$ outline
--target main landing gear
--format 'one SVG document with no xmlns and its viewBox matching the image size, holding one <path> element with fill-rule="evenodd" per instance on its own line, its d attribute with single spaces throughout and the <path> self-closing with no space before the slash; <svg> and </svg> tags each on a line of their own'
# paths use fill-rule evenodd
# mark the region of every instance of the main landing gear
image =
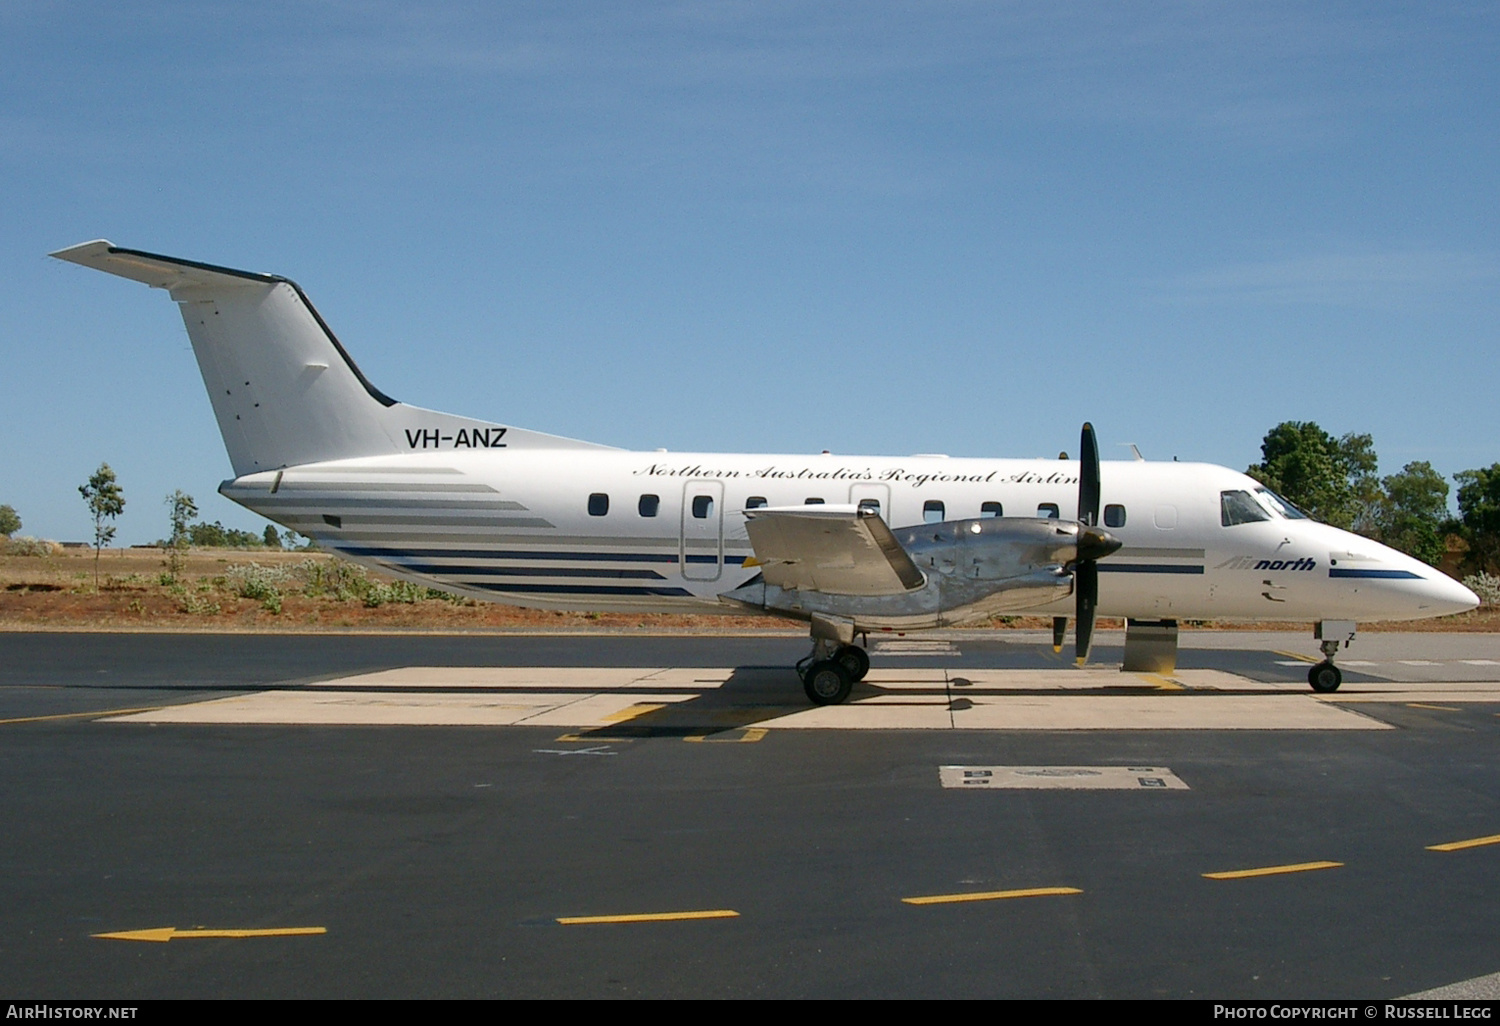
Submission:
<svg viewBox="0 0 1500 1026">
<path fill-rule="evenodd" d="M 841 644 L 820 638 L 814 640 L 814 651 L 797 665 L 808 699 L 818 705 L 829 705 L 841 703 L 847 698 L 854 683 L 864 678 L 870 667 L 868 653 L 861 647 L 850 644 Z"/>
<path fill-rule="evenodd" d="M 1342 673 L 1334 663 L 1334 658 L 1341 647 L 1346 647 L 1354 639 L 1356 626 L 1353 622 L 1337 621 L 1321 621 L 1316 625 L 1315 636 L 1319 641 L 1324 660 L 1311 667 L 1308 673 L 1308 681 L 1314 691 L 1320 693 L 1331 693 L 1337 691 L 1342 682 Z"/>
</svg>

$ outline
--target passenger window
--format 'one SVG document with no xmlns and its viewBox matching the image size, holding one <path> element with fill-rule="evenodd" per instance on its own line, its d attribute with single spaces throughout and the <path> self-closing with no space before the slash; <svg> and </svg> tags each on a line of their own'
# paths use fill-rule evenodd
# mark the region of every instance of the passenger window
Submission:
<svg viewBox="0 0 1500 1026">
<path fill-rule="evenodd" d="M 745 507 L 747 509 L 765 508 L 768 504 L 767 499 L 762 496 L 751 496 L 746 500 Z"/>
<path fill-rule="evenodd" d="M 980 514 L 981 518 L 1003 517 L 1003 507 L 1000 502 L 988 501 L 982 503 Z"/>
<path fill-rule="evenodd" d="M 638 512 L 641 517 L 652 518 L 657 517 L 659 510 L 660 500 L 659 496 L 652 494 L 644 494 L 640 496 L 638 507 Z"/>
<path fill-rule="evenodd" d="M 1104 523 L 1106 527 L 1118 528 L 1126 525 L 1126 510 L 1123 505 L 1115 504 L 1105 505 L 1104 512 Z"/>
<path fill-rule="evenodd" d="M 809 497 L 804 500 L 804 505 L 816 505 L 825 504 L 825 499 L 818 497 Z"/>
<path fill-rule="evenodd" d="M 879 516 L 881 509 L 880 500 L 871 498 L 860 499 L 857 505 L 858 510 L 863 511 L 870 511 Z"/>
<path fill-rule="evenodd" d="M 592 516 L 603 516 L 607 514 L 609 507 L 609 498 L 607 494 L 603 493 L 592 493 L 588 499 L 588 513 Z"/>
<path fill-rule="evenodd" d="M 938 500 L 929 500 L 924 503 L 923 510 L 924 523 L 935 523 L 942 522 L 945 518 L 945 506 L 943 502 Z"/>
<path fill-rule="evenodd" d="M 712 515 L 713 509 L 713 497 L 706 495 L 694 496 L 692 503 L 692 517 L 699 519 L 707 519 Z"/>
<path fill-rule="evenodd" d="M 1270 513 L 1257 502 L 1248 491 L 1237 490 L 1221 491 L 1221 524 L 1225 527 L 1260 521 L 1268 521 L 1272 519 Z"/>
<path fill-rule="evenodd" d="M 1058 504 L 1054 503 L 1040 503 L 1037 509 L 1037 517 L 1041 518 L 1060 519 L 1060 509 Z"/>
</svg>

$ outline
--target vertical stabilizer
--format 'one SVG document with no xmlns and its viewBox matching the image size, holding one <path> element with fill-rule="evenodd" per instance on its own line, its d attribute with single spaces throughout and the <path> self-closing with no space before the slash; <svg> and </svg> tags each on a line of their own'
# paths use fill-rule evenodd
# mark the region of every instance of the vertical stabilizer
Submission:
<svg viewBox="0 0 1500 1026">
<path fill-rule="evenodd" d="M 437 449 L 502 448 L 599 448 L 586 443 L 428 411 L 398 403 L 374 387 L 364 376 L 297 285 L 287 278 L 214 266 L 118 247 L 101 240 L 57 251 L 54 257 L 165 289 L 179 305 L 236 476 L 313 462 Z"/>
</svg>

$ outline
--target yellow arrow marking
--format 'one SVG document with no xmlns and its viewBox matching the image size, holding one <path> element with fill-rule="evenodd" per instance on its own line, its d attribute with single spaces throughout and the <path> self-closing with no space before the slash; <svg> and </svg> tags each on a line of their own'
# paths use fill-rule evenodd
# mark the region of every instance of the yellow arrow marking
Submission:
<svg viewBox="0 0 1500 1026">
<path fill-rule="evenodd" d="M 636 703 L 614 713 L 602 717 L 602 722 L 610 724 L 622 723 L 653 712 L 666 708 L 666 704 L 650 703 Z"/>
<path fill-rule="evenodd" d="M 267 929 L 228 929 L 222 930 L 202 929 L 179 930 L 172 927 L 96 934 L 94 938 L 157 942 L 167 942 L 174 939 L 199 938 L 240 938 L 282 936 L 317 935 L 326 934 L 327 930 L 323 927 L 277 928 Z"/>
<path fill-rule="evenodd" d="M 1045 887 L 1002 891 L 966 893 L 903 898 L 903 903 L 918 905 L 983 901 L 1038 896 L 1069 895 L 1084 893 L 1079 889 L 1067 887 Z"/>
<path fill-rule="evenodd" d="M 555 921 L 564 925 L 574 925 L 624 923 L 731 918 L 738 917 L 739 913 L 733 910 L 705 910 L 677 912 L 595 916 L 560 917 Z"/>
<path fill-rule="evenodd" d="M 1202 874 L 1205 878 L 1219 880 L 1239 879 L 1342 867 L 1344 863 L 1328 861 L 1320 861 L 1243 870 L 1208 873 Z"/>
<path fill-rule="evenodd" d="M 1447 852 L 1500 843 L 1500 834 L 1483 837 L 1427 846 L 1427 850 Z"/>
<path fill-rule="evenodd" d="M 0 724 L 8 724 L 56 720 L 74 718 L 103 717 L 118 716 L 159 710 L 165 707 L 143 707 L 141 708 L 132 708 L 48 715 L 6 719 L 0 719 Z"/>
</svg>

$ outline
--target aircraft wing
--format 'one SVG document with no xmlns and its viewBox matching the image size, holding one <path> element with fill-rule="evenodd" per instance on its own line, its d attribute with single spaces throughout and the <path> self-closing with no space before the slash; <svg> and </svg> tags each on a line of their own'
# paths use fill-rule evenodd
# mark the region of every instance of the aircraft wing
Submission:
<svg viewBox="0 0 1500 1026">
<path fill-rule="evenodd" d="M 745 510 L 747 532 L 755 552 L 754 565 L 761 565 L 764 579 L 770 585 L 832 594 L 872 596 L 903 593 L 923 586 L 925 578 L 877 512 L 849 506 L 818 505 L 764 508 Z"/>
</svg>

